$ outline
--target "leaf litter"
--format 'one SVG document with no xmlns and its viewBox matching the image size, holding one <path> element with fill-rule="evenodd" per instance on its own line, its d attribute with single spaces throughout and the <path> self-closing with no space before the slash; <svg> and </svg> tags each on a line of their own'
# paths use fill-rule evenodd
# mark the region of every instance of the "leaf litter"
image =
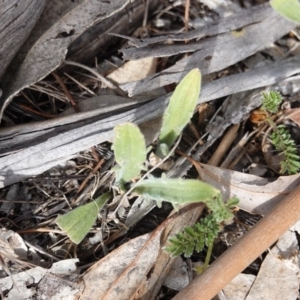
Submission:
<svg viewBox="0 0 300 300">
<path fill-rule="evenodd" d="M 59 8 L 65 12 L 54 18 L 53 24 L 36 27 L 22 50 L 29 49 L 32 41 L 37 38 L 37 43 L 19 67 L 17 75 L 27 80 L 6 85 L 2 100 L 5 104 L 1 134 L 2 150 L 2 199 L 6 199 L 6 207 L 1 207 L 4 218 L 2 226 L 19 233 L 36 255 L 32 262 L 37 265 L 45 260 L 47 268 L 55 261 L 67 263 L 66 257 L 78 258 L 77 266 L 73 265 L 64 296 L 80 293 L 83 298 L 90 296 L 94 299 L 101 282 L 106 299 L 114 297 L 121 291 L 122 298 L 137 298 L 150 299 L 153 294 L 167 298 L 175 292 L 161 287 L 173 261 L 161 249 L 168 235 L 173 234 L 187 225 L 192 225 L 202 213 L 203 207 L 188 211 L 191 215 L 188 222 L 184 219 L 185 213 L 178 217 L 165 220 L 172 208 L 166 203 L 161 210 L 155 208 L 155 203 L 146 201 L 142 198 L 129 198 L 130 209 L 124 206 L 122 218 L 110 220 L 110 214 L 114 207 L 114 200 L 106 205 L 97 215 L 97 219 L 88 236 L 76 247 L 53 222 L 57 214 L 66 213 L 95 199 L 113 186 L 114 178 L 111 169 L 114 164 L 111 146 L 113 127 L 124 120 L 138 123 L 160 117 L 173 87 L 169 84 L 178 83 L 185 72 L 201 64 L 200 68 L 204 75 L 201 96 L 197 103 L 208 102 L 208 107 L 214 112 L 204 123 L 197 111 L 183 133 L 183 138 L 178 149 L 201 163 L 200 175 L 191 166 L 191 162 L 178 154 L 168 159 L 174 161 L 167 173 L 167 177 L 201 178 L 220 190 L 226 199 L 237 195 L 240 200 L 240 208 L 252 213 L 264 215 L 283 197 L 298 185 L 299 175 L 281 176 L 262 154 L 261 145 L 266 128 L 259 124 L 254 124 L 249 121 L 250 112 L 261 105 L 260 91 L 275 89 L 282 93 L 284 100 L 292 106 L 282 110 L 295 137 L 298 131 L 297 108 L 299 93 L 295 74 L 299 72 L 299 57 L 293 55 L 282 36 L 292 31 L 295 25 L 276 15 L 268 5 L 249 7 L 247 11 L 233 1 L 224 6 L 206 6 L 197 1 L 191 5 L 191 11 L 200 17 L 209 16 L 210 21 L 199 29 L 180 33 L 184 4 L 173 5 L 161 4 L 161 8 L 172 13 L 174 28 L 156 27 L 154 21 L 162 20 L 162 15 L 153 10 L 148 21 L 148 29 L 143 32 L 127 33 L 129 42 L 121 51 L 127 55 L 146 51 L 150 67 L 144 68 L 142 63 L 134 65 L 140 77 L 116 74 L 107 77 L 121 83 L 120 87 L 132 95 L 160 88 L 159 94 L 151 94 L 144 103 L 111 94 L 111 89 L 104 90 L 97 78 L 86 70 L 73 67 L 62 68 L 62 63 L 71 42 L 96 20 L 100 21 L 122 11 L 127 3 L 113 1 L 112 8 L 108 5 L 105 17 L 87 18 L 81 13 L 84 24 L 60 25 L 86 5 L 91 5 L 92 1 L 86 1 L 79 5 L 74 4 Z M 249 268 L 252 278 L 244 299 L 258 299 L 258 294 L 267 296 L 264 266 L 283 268 L 281 254 L 269 254 L 264 260 Z M 232 235 L 232 227 L 226 227 L 216 244 L 216 253 L 228 246 L 228 236 L 239 237 L 256 222 L 254 215 L 237 212 L 237 218 L 243 224 L 236 226 Z M 76 101 L 83 104 L 93 100 L 87 108 L 81 106 L 81 113 L 63 116 L 70 106 L 68 97 L 51 75 L 44 78 L 59 66 L 58 73 Z M 209 166 L 209 160 L 222 144 L 219 139 L 233 124 L 240 124 L 237 133 L 216 166 Z M 46 42 L 51 42 L 51 38 L 62 44 L 52 53 L 50 65 L 45 65 L 34 49 Z M 238 159 L 225 169 L 220 167 L 233 148 L 237 149 L 243 136 L 255 131 L 257 135 L 253 135 L 239 148 Z M 291 297 L 297 296 L 296 266 L 290 274 L 290 286 L 280 281 L 272 283 L 293 292 Z M 28 290 L 23 292 L 28 299 L 33 295 L 58 296 L 54 291 L 50 294 L 48 282 L 34 281 L 42 292 L 29 295 Z M 6 287 L 1 280 L 1 288 L 7 298 L 13 299 L 19 291 Z M 249 40 L 249 44 L 239 41 L 243 36 L 243 30 L 236 32 L 241 27 L 245 27 L 255 38 Z M 12 183 L 29 188 L 24 194 L 15 188 L 13 199 L 8 193 L 13 187 Z M 265 49 L 274 41 L 282 52 L 281 56 Z M 151 131 L 146 145 L 156 142 L 158 128 Z M 262 53 L 253 66 L 246 59 Z M 105 57 L 114 69 L 113 57 L 118 49 L 114 53 Z M 90 60 L 89 65 L 97 67 L 105 61 L 99 56 L 96 65 Z M 192 261 L 204 260 L 201 253 L 193 256 Z M 251 10 L 260 12 L 252 16 L 251 22 L 247 23 Z M 94 167 L 103 157 L 104 161 L 98 171 Z M 79 188 L 88 175 L 90 178 L 78 194 Z M 89 239 L 97 236 L 98 244 L 92 245 Z M 14 278 L 22 269 L 16 269 L 9 275 Z M 61 28 L 67 36 L 54 36 Z M 17 259 L 5 254 L 0 254 L 12 262 Z M 58 276 L 57 281 L 64 286 L 65 278 Z M 156 169 L 154 175 L 160 178 L 162 170 Z M 236 299 L 237 294 L 230 296 L 227 289 L 227 299 Z M 233 20 L 246 22 L 239 27 Z M 102 123 L 95 122 L 101 112 Z M 78 276 L 82 272 L 85 288 Z M 267 13 L 268 18 L 254 19 Z M 109 98 L 113 103 L 112 109 L 103 110 L 110 106 Z M 11 79 L 4 74 L 3 83 Z M 100 104 L 98 110 L 94 109 L 93 103 Z M 193 52 L 187 56 L 181 56 L 183 52 Z M 39 71 L 35 74 L 31 71 L 33 66 Z M 75 280 L 81 283 L 78 287 L 74 288 Z M 190 40 L 190 44 L 176 44 Z M 10 68 L 15 68 L 17 57 Z M 191 22 L 197 22 L 191 13 Z M 164 37 L 163 30 L 171 32 Z M 261 176 L 254 175 L 254 168 Z M 119 38 L 119 45 L 125 41 Z"/>
</svg>

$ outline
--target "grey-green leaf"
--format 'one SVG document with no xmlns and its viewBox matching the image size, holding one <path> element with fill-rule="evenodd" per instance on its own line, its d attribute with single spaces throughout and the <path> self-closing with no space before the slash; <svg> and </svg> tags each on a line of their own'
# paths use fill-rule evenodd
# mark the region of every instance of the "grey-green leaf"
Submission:
<svg viewBox="0 0 300 300">
<path fill-rule="evenodd" d="M 300 4 L 299 0 L 272 0 L 270 3 L 273 8 L 274 9 L 286 18 L 299 24 L 300 24 Z"/>
<path fill-rule="evenodd" d="M 199 69 L 195 68 L 188 73 L 181 81 L 176 88 L 170 99 L 169 104 L 164 114 L 163 118 L 163 122 L 159 137 L 159 144 L 166 144 L 170 148 L 180 134 L 191 118 L 195 109 L 200 92 L 201 84 L 201 74 Z M 160 151 L 158 146 L 157 154 L 161 157 Z M 161 151 L 163 153 L 166 151 Z"/>
<path fill-rule="evenodd" d="M 197 202 L 207 202 L 212 201 L 213 198 L 219 196 L 221 192 L 210 185 L 198 180 L 168 179 L 149 179 L 137 184 L 133 191 L 149 198 L 152 198 L 158 201 L 166 201 L 170 202 L 175 205 L 177 204 L 181 204 Z"/>
<path fill-rule="evenodd" d="M 221 222 L 224 220 L 229 221 L 232 219 L 233 215 L 223 201 L 219 190 L 208 184 L 198 180 L 188 179 L 190 180 L 176 179 L 149 179 L 137 184 L 133 191 L 147 198 L 151 198 L 159 202 L 166 201 L 172 203 L 174 207 L 179 204 L 182 204 L 198 202 L 204 202 L 213 213 L 217 221 Z"/>
<path fill-rule="evenodd" d="M 64 215 L 59 215 L 56 220 L 56 224 L 63 230 L 74 243 L 78 244 L 82 241 L 89 231 L 96 220 L 99 211 L 105 204 L 109 199 L 112 195 L 109 193 L 105 193 L 92 202 L 77 208 Z"/>
<path fill-rule="evenodd" d="M 144 163 L 146 159 L 146 146 L 144 137 L 140 131 L 137 125 L 130 123 L 123 123 L 125 124 L 117 125 L 114 129 L 114 140 L 113 149 L 115 154 L 115 158 L 118 165 L 118 169 L 116 171 L 116 182 L 128 182 L 134 177 L 139 175 Z"/>
</svg>

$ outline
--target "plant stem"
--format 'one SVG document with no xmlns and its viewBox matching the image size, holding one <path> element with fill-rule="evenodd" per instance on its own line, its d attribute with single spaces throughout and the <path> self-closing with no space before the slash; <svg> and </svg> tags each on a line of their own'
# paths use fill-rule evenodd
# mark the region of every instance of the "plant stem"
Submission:
<svg viewBox="0 0 300 300">
<path fill-rule="evenodd" d="M 211 241 L 213 242 L 209 244 L 206 256 L 204 266 L 203 264 L 202 272 L 204 272 L 207 268 L 208 267 L 212 252 L 214 241 Z"/>
</svg>

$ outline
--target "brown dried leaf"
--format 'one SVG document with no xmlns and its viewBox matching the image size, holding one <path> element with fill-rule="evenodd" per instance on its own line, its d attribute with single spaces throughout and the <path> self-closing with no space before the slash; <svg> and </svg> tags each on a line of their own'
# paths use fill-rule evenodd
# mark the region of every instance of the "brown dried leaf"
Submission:
<svg viewBox="0 0 300 300">
<path fill-rule="evenodd" d="M 164 227 L 160 227 L 160 230 L 156 231 L 152 234 L 146 234 L 136 238 L 123 245 L 112 252 L 101 260 L 90 269 L 86 273 L 83 278 L 85 286 L 84 291 L 82 295 L 82 299 L 101 299 L 105 300 L 112 299 L 130 299 L 144 278 L 148 273 L 155 262 L 160 248 L 160 238 Z"/>
<path fill-rule="evenodd" d="M 195 205 L 191 205 L 181 210 L 180 214 L 176 214 L 168 219 L 157 228 L 153 233 L 144 235 L 128 242 L 115 250 L 101 260 L 88 270 L 83 277 L 85 288 L 80 299 L 100 299 L 104 300 L 113 299 L 152 299 L 159 289 L 162 284 L 167 273 L 170 269 L 174 260 L 170 255 L 162 250 L 169 236 L 176 233 L 186 226 L 190 226 L 195 223 L 201 213 L 204 206 Z"/>
<path fill-rule="evenodd" d="M 284 110 L 283 114 L 284 112 L 285 117 L 291 120 L 295 123 L 300 127 L 300 108 L 292 108 L 294 109 L 290 109 Z"/>
<path fill-rule="evenodd" d="M 289 176 L 282 176 L 278 178 L 273 182 L 268 179 L 253 175 L 211 166 L 202 164 L 200 170 L 201 179 L 217 188 L 221 190 L 224 198 L 228 199 L 235 196 L 239 198 L 240 201 L 238 206 L 243 209 L 251 212 L 264 215 L 269 211 L 282 199 L 299 185 L 300 181 L 300 174 L 297 174 Z"/>
<path fill-rule="evenodd" d="M 127 62 L 109 75 L 107 77 L 111 79 L 119 84 L 128 82 L 132 81 L 141 80 L 155 73 L 157 63 L 157 59 L 152 57 L 147 57 L 149 58 L 144 58 L 137 60 L 132 60 Z"/>
</svg>

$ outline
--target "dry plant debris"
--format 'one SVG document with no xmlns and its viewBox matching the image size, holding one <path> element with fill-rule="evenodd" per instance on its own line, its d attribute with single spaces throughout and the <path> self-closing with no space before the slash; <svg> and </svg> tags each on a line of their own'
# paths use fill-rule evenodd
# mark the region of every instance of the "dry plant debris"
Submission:
<svg viewBox="0 0 300 300">
<path fill-rule="evenodd" d="M 151 173 L 155 177 L 195 179 L 200 178 L 222 192 L 224 199 L 237 196 L 240 200 L 233 224 L 225 225 L 214 245 L 212 271 L 222 253 L 247 239 L 247 231 L 261 218 L 289 197 L 299 185 L 299 175 L 280 174 L 281 154 L 272 146 L 271 135 L 274 129 L 265 119 L 270 118 L 275 125 L 284 125 L 294 142 L 299 156 L 300 59 L 299 52 L 300 34 L 295 24 L 276 13 L 266 1 L 157 0 L 145 1 L 49 1 L 33 1 L 27 11 L 22 4 L 13 5 L 7 1 L 0 4 L 0 14 L 12 21 L 19 12 L 20 32 L 15 29 L 16 23 L 2 28 L 0 35 L 4 46 L 0 48 L 1 84 L 2 92 L 1 105 L 0 154 L 1 231 L 0 238 L 0 286 L 2 299 L 43 299 L 67 298 L 74 299 L 171 299 L 197 276 L 195 271 L 205 259 L 206 251 L 194 252 L 190 259 L 174 258 L 162 250 L 168 238 L 207 215 L 208 211 L 203 204 L 193 204 L 171 213 L 172 207 L 166 202 L 159 209 L 154 202 L 132 194 L 122 198 L 121 190 L 116 187 L 113 169 L 116 164 L 112 145 L 114 127 L 125 122 L 135 122 L 144 134 L 148 148 L 143 173 L 128 181 L 133 184 L 155 165 L 162 162 L 155 154 L 161 119 L 175 86 L 191 69 L 199 68 L 203 76 L 198 105 L 176 148 L 176 152 Z M 282 236 L 275 245 L 252 263 L 245 260 L 246 273 L 242 273 L 219 293 L 229 299 L 295 299 L 299 296 L 298 225 L 289 231 L 288 215 L 281 220 L 288 227 L 282 232 L 280 223 L 270 222 Z M 57 217 L 93 201 L 108 191 L 112 192 L 111 200 L 93 215 L 96 220 L 87 236 L 77 245 L 54 223 Z M 278 91 L 283 101 L 277 112 L 267 115 L 261 111 L 262 92 Z M 6 40 L 6 30 L 13 32 L 14 42 Z M 230 263 L 234 265 L 238 255 L 233 255 Z"/>
</svg>

